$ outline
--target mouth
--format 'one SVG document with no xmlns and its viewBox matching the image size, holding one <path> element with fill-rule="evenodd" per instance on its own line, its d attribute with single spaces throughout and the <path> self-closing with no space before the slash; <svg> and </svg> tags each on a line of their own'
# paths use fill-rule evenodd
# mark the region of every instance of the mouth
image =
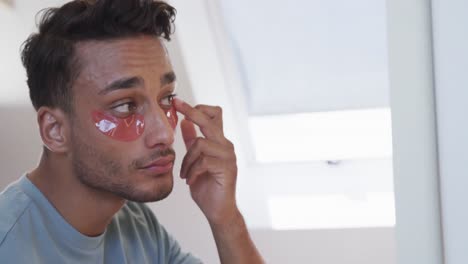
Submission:
<svg viewBox="0 0 468 264">
<path fill-rule="evenodd" d="M 140 168 L 141 170 L 153 173 L 160 174 L 164 174 L 169 172 L 172 171 L 174 163 L 175 157 L 171 155 L 163 157 L 157 159 L 153 161 L 149 164 L 145 166 Z"/>
</svg>

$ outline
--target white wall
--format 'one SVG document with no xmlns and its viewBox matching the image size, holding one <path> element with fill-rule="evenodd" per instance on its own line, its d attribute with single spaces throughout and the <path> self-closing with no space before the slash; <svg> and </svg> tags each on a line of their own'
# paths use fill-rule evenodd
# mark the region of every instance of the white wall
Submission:
<svg viewBox="0 0 468 264">
<path fill-rule="evenodd" d="M 36 123 L 35 112 L 32 107 L 24 106 L 8 106 L 0 105 L 0 123 L 3 124 L 4 128 L 9 127 L 9 129 L 2 129 L 0 133 L 0 166 L 1 170 L 0 179 L 0 191 L 9 183 L 18 178 L 38 162 L 41 149 L 41 143 Z"/>
<path fill-rule="evenodd" d="M 440 217 L 436 128 L 434 92 L 432 80 L 432 54 L 430 0 L 392 0 L 387 2 L 389 19 L 388 23 L 391 100 L 393 122 L 394 178 L 395 185 L 396 227 L 398 264 L 443 264 L 442 235 Z"/>
<path fill-rule="evenodd" d="M 466 28 L 468 24 L 468 2 L 460 0 L 432 0 L 433 14 L 434 42 L 435 75 L 438 128 L 442 207 L 445 254 L 445 264 L 459 264 L 468 263 L 468 253 L 467 249 L 468 235 L 468 212 L 467 208 L 468 200 L 468 181 L 467 177 L 468 171 L 467 165 L 468 149 L 468 129 L 467 120 L 468 106 L 467 102 L 468 96 L 468 36 Z"/>
</svg>

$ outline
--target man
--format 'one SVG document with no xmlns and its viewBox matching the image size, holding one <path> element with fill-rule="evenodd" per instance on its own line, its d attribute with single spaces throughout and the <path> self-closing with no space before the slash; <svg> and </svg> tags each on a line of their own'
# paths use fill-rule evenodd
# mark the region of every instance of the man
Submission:
<svg viewBox="0 0 468 264">
<path fill-rule="evenodd" d="M 175 154 L 172 148 L 178 111 L 186 118 L 180 124 L 187 151 L 182 163 L 180 175 L 188 184 L 193 199 L 205 215 L 211 227 L 222 263 L 262 263 L 262 259 L 251 240 L 235 200 L 235 190 L 237 169 L 233 145 L 224 137 L 221 111 L 219 107 L 200 105 L 193 107 L 174 97 L 175 75 L 162 39 L 170 40 L 175 14 L 174 8 L 165 3 L 148 0 L 75 0 L 59 8 L 49 9 L 45 12 L 39 25 L 39 32 L 29 37 L 23 47 L 22 58 L 27 74 L 31 100 L 37 112 L 37 118 L 44 149 L 39 165 L 3 191 L 0 196 L 0 263 L 201 263 L 194 256 L 182 252 L 178 244 L 143 203 L 161 200 L 169 195 L 173 187 L 173 167 Z M 198 125 L 204 137 L 197 137 L 194 126 Z"/>
</svg>

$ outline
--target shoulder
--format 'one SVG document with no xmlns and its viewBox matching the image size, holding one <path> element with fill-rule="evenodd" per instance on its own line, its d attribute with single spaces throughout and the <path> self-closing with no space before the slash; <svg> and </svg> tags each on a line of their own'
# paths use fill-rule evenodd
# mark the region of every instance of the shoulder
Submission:
<svg viewBox="0 0 468 264">
<path fill-rule="evenodd" d="M 131 229 L 131 233 L 126 234 L 130 236 L 138 236 L 137 241 L 151 241 L 151 247 L 157 248 L 158 254 L 160 257 L 164 257 L 165 262 L 190 264 L 195 263 L 203 263 L 191 254 L 182 251 L 179 244 L 170 233 L 169 234 L 161 223 L 158 220 L 153 212 L 146 204 L 128 201 L 118 214 L 118 221 L 125 221 L 125 224 L 119 225 Z"/>
<path fill-rule="evenodd" d="M 18 221 L 24 213 L 29 207 L 32 201 L 30 197 L 20 189 L 17 183 L 13 183 L 0 193 L 0 212 L 2 212 L 0 215 L 0 246 L 2 245 L 9 233 L 14 227 Z"/>
</svg>

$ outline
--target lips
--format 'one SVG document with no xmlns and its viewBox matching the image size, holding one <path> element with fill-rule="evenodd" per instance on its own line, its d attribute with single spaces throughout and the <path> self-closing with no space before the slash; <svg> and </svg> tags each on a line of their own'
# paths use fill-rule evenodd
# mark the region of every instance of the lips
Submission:
<svg viewBox="0 0 468 264">
<path fill-rule="evenodd" d="M 175 158 L 174 156 L 165 156 L 167 157 L 162 157 L 141 168 L 142 170 L 152 172 L 157 174 L 161 174 L 166 173 L 171 171 L 173 167 Z"/>
</svg>

